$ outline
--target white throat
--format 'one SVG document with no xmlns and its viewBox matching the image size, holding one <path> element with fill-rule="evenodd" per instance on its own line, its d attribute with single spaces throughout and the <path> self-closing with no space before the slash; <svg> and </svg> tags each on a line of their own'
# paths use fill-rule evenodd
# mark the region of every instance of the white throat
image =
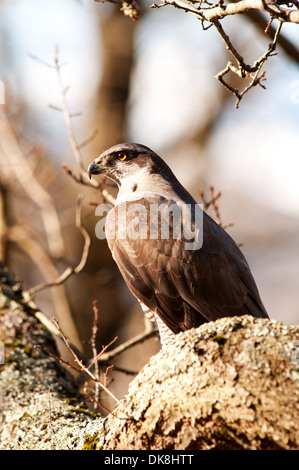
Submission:
<svg viewBox="0 0 299 470">
<path fill-rule="evenodd" d="M 133 200 L 140 197 L 138 194 L 138 190 L 139 186 L 146 186 L 146 180 L 151 180 L 151 175 L 149 175 L 148 168 L 144 167 L 145 168 L 138 168 L 138 172 L 133 172 L 122 178 L 122 180 L 116 200 L 116 204 L 126 201 Z M 134 191 L 134 187 L 138 188 Z M 137 195 L 134 193 L 137 192 Z"/>
<path fill-rule="evenodd" d="M 123 177 L 116 200 L 116 205 L 126 201 L 138 200 L 140 198 L 148 195 L 153 196 L 161 196 L 167 199 L 172 199 L 175 201 L 180 200 L 177 194 L 174 190 L 170 182 L 165 180 L 163 177 L 157 174 L 150 174 L 147 168 L 143 168 L 133 175 L 131 174 L 124 178 Z"/>
</svg>

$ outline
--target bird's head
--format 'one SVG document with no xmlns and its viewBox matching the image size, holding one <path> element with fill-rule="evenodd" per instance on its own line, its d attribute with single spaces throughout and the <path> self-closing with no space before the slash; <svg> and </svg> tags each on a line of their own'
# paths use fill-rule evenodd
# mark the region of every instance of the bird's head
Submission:
<svg viewBox="0 0 299 470">
<path fill-rule="evenodd" d="M 139 181 L 146 176 L 153 174 L 162 174 L 167 177 L 167 173 L 172 173 L 166 163 L 154 152 L 149 148 L 143 145 L 135 143 L 123 143 L 112 147 L 105 151 L 90 164 L 88 168 L 89 179 L 93 175 L 105 174 L 119 185 L 121 185 L 124 180 L 133 178 Z"/>
</svg>

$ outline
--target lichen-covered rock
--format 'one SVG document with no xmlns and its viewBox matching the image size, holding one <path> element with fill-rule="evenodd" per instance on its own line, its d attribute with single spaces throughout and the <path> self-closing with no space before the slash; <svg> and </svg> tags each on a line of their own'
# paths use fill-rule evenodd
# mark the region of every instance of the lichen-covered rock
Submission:
<svg viewBox="0 0 299 470">
<path fill-rule="evenodd" d="M 131 383 L 128 393 L 120 405 L 104 420 L 95 416 L 82 405 L 82 397 L 72 376 L 53 355 L 45 354 L 43 349 L 57 356 L 56 345 L 52 336 L 32 311 L 26 311 L 20 286 L 14 282 L 13 275 L 5 271 L 0 279 L 0 339 L 5 350 L 5 363 L 0 366 L 0 449 L 135 449 L 157 450 L 234 449 L 299 449 L 299 327 L 264 319 L 249 317 L 224 318 L 178 335 L 172 345 L 155 355 Z"/>
<path fill-rule="evenodd" d="M 132 382 L 125 400 L 108 418 L 105 424 L 106 433 L 99 444 L 106 449 L 299 449 L 299 366 L 294 353 L 295 342 L 299 337 L 299 327 L 284 324 L 273 321 L 257 319 L 248 316 L 239 318 L 224 318 L 178 335 L 174 346 L 157 354 Z"/>
<path fill-rule="evenodd" d="M 2 347 L 5 353 L 4 363 L 0 365 L 0 449 L 61 449 L 82 448 L 86 433 L 92 434 L 98 430 L 99 422 L 97 422 L 97 430 L 92 429 L 96 418 L 82 406 L 82 397 L 78 390 L 73 377 L 59 361 L 52 357 L 48 353 L 58 355 L 55 342 L 52 336 L 34 315 L 27 314 L 19 304 L 6 295 L 5 289 L 0 287 L 0 338 Z M 47 350 L 47 355 L 39 347 Z"/>
</svg>

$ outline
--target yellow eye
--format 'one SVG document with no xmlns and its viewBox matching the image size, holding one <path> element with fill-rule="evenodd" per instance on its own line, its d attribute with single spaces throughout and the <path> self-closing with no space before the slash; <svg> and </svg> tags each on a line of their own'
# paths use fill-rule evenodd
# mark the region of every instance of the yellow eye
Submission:
<svg viewBox="0 0 299 470">
<path fill-rule="evenodd" d="M 118 159 L 121 161 L 125 161 L 127 158 L 127 154 L 124 152 L 120 152 L 118 155 Z"/>
</svg>

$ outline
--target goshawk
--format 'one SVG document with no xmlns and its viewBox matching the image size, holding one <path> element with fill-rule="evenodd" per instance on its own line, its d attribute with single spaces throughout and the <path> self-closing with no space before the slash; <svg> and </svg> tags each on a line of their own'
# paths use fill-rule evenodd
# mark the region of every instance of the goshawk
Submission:
<svg viewBox="0 0 299 470">
<path fill-rule="evenodd" d="M 158 324 L 162 347 L 178 333 L 219 318 L 249 314 L 255 317 L 268 318 L 250 269 L 244 256 L 232 238 L 201 208 L 174 175 L 170 168 L 155 152 L 143 145 L 132 143 L 122 143 L 105 151 L 89 165 L 88 171 L 89 177 L 103 173 L 116 182 L 119 188 L 116 204 L 107 216 L 105 227 L 106 237 L 114 259 L 126 283 L 145 311 L 152 312 Z"/>
</svg>

